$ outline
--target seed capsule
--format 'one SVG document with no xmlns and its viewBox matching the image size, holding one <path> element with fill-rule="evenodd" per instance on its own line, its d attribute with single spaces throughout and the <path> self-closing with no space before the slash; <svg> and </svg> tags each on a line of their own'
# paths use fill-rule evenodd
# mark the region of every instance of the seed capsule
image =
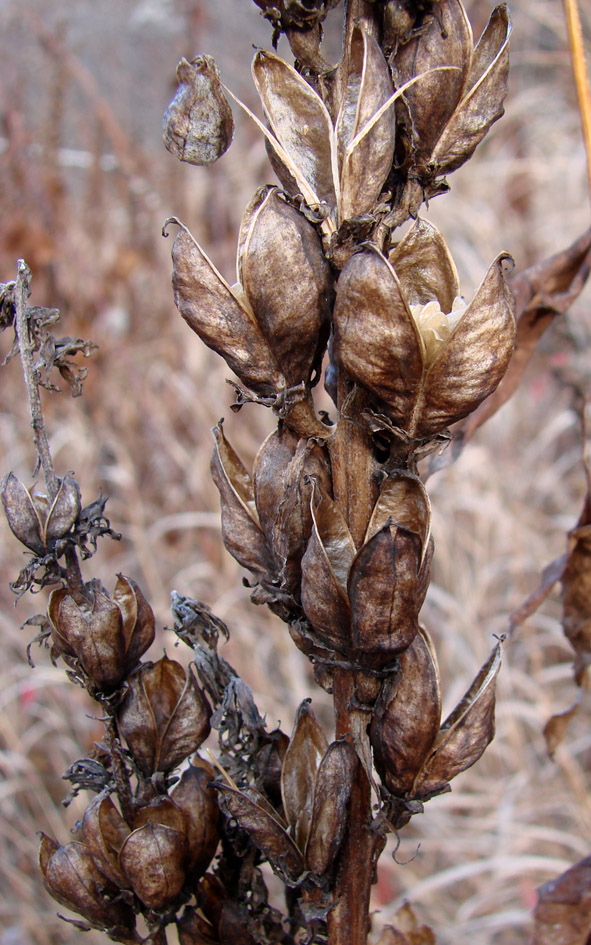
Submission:
<svg viewBox="0 0 591 945">
<path fill-rule="evenodd" d="M 181 161 L 199 166 L 212 164 L 227 151 L 232 140 L 234 128 L 232 113 L 221 87 L 218 68 L 211 56 L 199 56 L 190 62 L 183 58 L 179 63 L 177 69 L 178 88 L 164 115 L 163 126 L 163 135 L 165 147 Z"/>
</svg>

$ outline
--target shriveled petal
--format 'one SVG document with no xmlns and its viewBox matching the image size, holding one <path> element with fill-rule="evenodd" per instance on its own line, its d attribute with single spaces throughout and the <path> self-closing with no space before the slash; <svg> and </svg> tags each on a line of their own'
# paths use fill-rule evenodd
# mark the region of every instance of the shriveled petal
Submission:
<svg viewBox="0 0 591 945">
<path fill-rule="evenodd" d="M 370 728 L 370 738 L 378 771 L 390 791 L 399 797 L 411 792 L 416 775 L 433 747 L 440 725 L 441 700 L 438 667 L 432 644 L 428 634 L 421 628 L 410 647 L 399 656 L 400 670 L 391 679 L 377 706 Z"/>
<path fill-rule="evenodd" d="M 271 131 L 291 161 L 288 171 L 295 179 L 308 203 L 327 202 L 332 209 L 337 205 L 338 185 L 338 174 L 334 133 L 330 116 L 323 102 L 306 81 L 290 65 L 273 53 L 260 50 L 253 59 L 252 74 Z"/>
<path fill-rule="evenodd" d="M 219 423 L 214 429 L 215 444 L 211 465 L 212 477 L 220 493 L 222 512 L 222 535 L 225 546 L 241 565 L 247 568 L 261 579 L 273 571 L 274 564 L 259 523 L 258 515 L 255 503 L 251 477 L 224 436 L 222 427 Z"/>
<path fill-rule="evenodd" d="M 450 424 L 468 415 L 495 390 L 505 373 L 512 355 L 515 341 L 514 297 L 506 282 L 503 265 L 508 257 L 503 253 L 494 261 L 472 300 L 437 359 L 431 365 L 425 377 L 421 400 L 417 404 L 413 426 L 412 435 L 423 435 L 440 431 Z"/>
<path fill-rule="evenodd" d="M 334 316 L 336 351 L 340 363 L 351 377 L 387 403 L 393 420 L 403 425 L 410 415 L 423 369 L 421 349 L 422 344 L 396 274 L 386 258 L 376 250 L 367 250 L 356 254 L 348 261 L 339 278 Z"/>
<path fill-rule="evenodd" d="M 373 209 L 392 166 L 395 140 L 395 108 L 393 103 L 364 135 L 364 130 L 373 117 L 392 95 L 394 90 L 389 68 L 377 40 L 356 26 L 352 33 L 347 86 L 336 125 L 341 177 L 341 195 L 339 215 L 341 221 L 369 212 Z"/>
<path fill-rule="evenodd" d="M 253 314 L 235 294 L 199 246 L 187 229 L 182 227 L 175 238 L 172 251 L 173 265 L 173 283 L 175 303 L 180 313 L 205 344 L 223 357 L 230 368 L 246 385 L 261 394 L 269 395 L 286 385 L 275 358 L 259 327 Z"/>
<path fill-rule="evenodd" d="M 260 189 L 246 209 L 243 217 L 239 242 L 238 275 L 258 324 L 269 345 L 290 387 L 307 382 L 327 339 L 333 292 L 331 271 L 315 229 L 300 212 L 284 200 L 276 187 Z"/>
<path fill-rule="evenodd" d="M 472 765 L 478 760 L 494 736 L 495 685 L 501 662 L 501 649 L 498 643 L 461 701 L 443 724 L 435 742 L 432 752 L 424 764 L 416 780 L 415 795 L 422 796 L 442 791 L 452 778 Z"/>
<path fill-rule="evenodd" d="M 473 41 L 471 28 L 463 6 L 460 0 L 441 0 L 426 17 L 423 25 L 417 36 L 400 47 L 395 59 L 395 67 L 400 84 L 416 76 L 442 66 L 451 66 L 456 68 L 425 75 L 405 93 L 404 97 L 410 109 L 413 127 L 413 139 L 416 146 L 416 163 L 428 162 L 433 149 L 460 100 L 470 66 Z"/>
<path fill-rule="evenodd" d="M 323 730 L 318 723 L 310 706 L 309 700 L 305 700 L 299 707 L 294 727 L 283 762 L 281 776 L 281 790 L 284 812 L 291 830 L 291 834 L 300 850 L 304 851 L 308 837 L 314 801 L 314 791 L 318 770 L 322 759 L 328 747 L 328 742 Z"/>
<path fill-rule="evenodd" d="M 443 312 L 447 313 L 451 312 L 455 298 L 460 295 L 459 279 L 455 265 L 443 236 L 437 228 L 425 220 L 418 218 L 401 241 L 389 255 L 389 260 L 400 282 L 406 300 L 409 305 L 424 305 L 433 300 L 437 300 Z"/>
<path fill-rule="evenodd" d="M 504 113 L 504 100 L 507 94 L 509 65 L 509 39 L 511 28 L 507 7 L 504 3 L 493 11 L 488 25 L 475 51 L 471 69 L 461 101 L 445 128 L 433 151 L 432 160 L 439 173 L 448 173 L 460 167 L 470 156 L 491 127 Z"/>
<path fill-rule="evenodd" d="M 360 662 L 376 669 L 388 664 L 411 644 L 418 631 L 417 583 L 423 545 L 417 534 L 387 523 L 360 549 L 352 565 L 348 587 L 352 616 L 352 644 Z"/>
</svg>

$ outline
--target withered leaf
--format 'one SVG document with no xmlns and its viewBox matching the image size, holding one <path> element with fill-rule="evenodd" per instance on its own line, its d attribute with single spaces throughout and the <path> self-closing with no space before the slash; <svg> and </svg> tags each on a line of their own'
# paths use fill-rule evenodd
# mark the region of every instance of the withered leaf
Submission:
<svg viewBox="0 0 591 945">
<path fill-rule="evenodd" d="M 285 815 L 296 844 L 301 851 L 305 850 L 309 834 L 314 802 L 314 791 L 319 767 L 328 747 L 327 738 L 317 721 L 308 700 L 304 700 L 299 707 L 291 736 L 283 762 L 281 776 L 281 793 Z"/>
<path fill-rule="evenodd" d="M 399 656 L 400 668 L 387 684 L 378 704 L 370 728 L 370 738 L 378 771 L 392 793 L 401 796 L 411 791 L 418 771 L 432 749 L 440 726 L 441 699 L 438 666 L 431 641 L 426 631 L 421 628 L 408 649 Z"/>
<path fill-rule="evenodd" d="M 538 901 L 534 913 L 534 934 L 532 945 L 587 945 L 591 931 L 591 857 L 586 857 L 557 878 L 546 883 L 538 889 Z"/>
<path fill-rule="evenodd" d="M 355 750 L 348 741 L 340 740 L 331 744 L 327 749 L 319 765 L 315 783 L 313 808 L 305 854 L 307 868 L 317 875 L 322 876 L 331 868 L 339 849 L 347 826 L 347 807 L 359 763 Z"/>
<path fill-rule="evenodd" d="M 276 360 L 253 314 L 243 299 L 238 297 L 214 266 L 182 223 L 172 248 L 174 298 L 179 312 L 204 343 L 223 357 L 230 368 L 249 387 L 262 395 L 272 395 L 275 390 L 283 388 L 285 384 Z"/>
<path fill-rule="evenodd" d="M 122 869 L 137 896 L 150 909 L 160 909 L 176 897 L 184 885 L 185 875 L 182 866 L 185 849 L 185 839 L 184 834 L 168 826 L 148 821 L 129 835 L 120 852 L 119 860 Z"/>
<path fill-rule="evenodd" d="M 419 796 L 441 791 L 456 775 L 465 770 L 478 760 L 494 736 L 495 685 L 501 661 L 501 644 L 498 642 L 463 698 L 442 725 L 431 752 L 416 778 L 415 791 Z"/>
<path fill-rule="evenodd" d="M 304 861 L 303 856 L 278 820 L 244 794 L 224 784 L 217 784 L 216 787 L 222 796 L 225 809 L 251 837 L 253 842 L 269 860 L 272 865 L 282 873 L 286 873 L 291 879 L 295 879 L 304 871 Z"/>
<path fill-rule="evenodd" d="M 253 78 L 271 131 L 290 161 L 286 170 L 296 181 L 308 204 L 313 205 L 325 202 L 332 208 L 337 206 L 338 184 L 337 155 L 331 118 L 322 100 L 304 79 L 288 64 L 275 54 L 261 50 L 254 57 L 252 69 Z"/>
</svg>

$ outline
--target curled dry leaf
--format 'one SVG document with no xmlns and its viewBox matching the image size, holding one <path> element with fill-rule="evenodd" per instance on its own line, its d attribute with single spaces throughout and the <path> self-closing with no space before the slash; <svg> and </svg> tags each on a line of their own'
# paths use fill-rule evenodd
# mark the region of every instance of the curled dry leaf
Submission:
<svg viewBox="0 0 591 945">
<path fill-rule="evenodd" d="M 199 56 L 190 62 L 182 58 L 177 67 L 178 88 L 173 99 L 168 106 L 163 119 L 163 137 L 166 148 L 180 160 L 195 165 L 208 165 L 214 162 L 227 151 L 232 140 L 234 125 L 231 109 L 222 89 L 218 70 L 212 56 Z"/>
<path fill-rule="evenodd" d="M 118 713 L 118 725 L 120 733 L 124 737 L 139 768 L 147 778 L 157 771 L 168 772 L 196 750 L 210 732 L 210 708 L 196 681 L 190 667 L 186 672 L 181 665 L 165 656 L 156 663 L 144 663 L 139 670 L 127 680 L 122 701 Z"/>
<path fill-rule="evenodd" d="M 538 901 L 534 913 L 534 933 L 532 945 L 587 945 L 591 931 L 591 857 L 587 857 L 555 879 L 546 883 L 538 889 Z"/>
</svg>

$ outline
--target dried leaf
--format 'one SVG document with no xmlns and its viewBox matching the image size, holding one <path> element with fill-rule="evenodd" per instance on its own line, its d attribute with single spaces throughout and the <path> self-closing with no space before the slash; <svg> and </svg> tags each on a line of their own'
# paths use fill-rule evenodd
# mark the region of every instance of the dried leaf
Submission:
<svg viewBox="0 0 591 945">
<path fill-rule="evenodd" d="M 292 837 L 300 850 L 305 850 L 309 834 L 314 802 L 314 792 L 319 766 L 328 748 L 328 743 L 324 732 L 318 723 L 310 706 L 309 700 L 304 700 L 298 708 L 293 731 L 286 752 L 282 767 L 281 780 L 281 792 L 284 810 Z"/>
<path fill-rule="evenodd" d="M 545 725 L 543 734 L 545 739 L 548 754 L 552 759 L 556 750 L 562 742 L 566 735 L 571 723 L 578 713 L 580 708 L 583 691 L 581 688 L 572 706 L 566 710 L 552 716 Z"/>
<path fill-rule="evenodd" d="M 534 914 L 534 934 L 532 945 L 587 945 L 591 931 L 591 857 L 587 857 L 553 880 L 546 883 L 538 889 L 538 901 Z"/>
<path fill-rule="evenodd" d="M 431 753 L 416 778 L 415 791 L 419 796 L 442 791 L 451 780 L 478 760 L 494 736 L 495 685 L 501 661 L 501 646 L 499 642 L 495 647 L 463 698 L 441 727 Z"/>
<path fill-rule="evenodd" d="M 426 631 L 421 628 L 410 647 L 399 656 L 400 668 L 388 683 L 376 709 L 370 728 L 370 737 L 377 769 L 390 791 L 399 797 L 411 792 L 417 773 L 431 751 L 439 730 L 441 707 L 441 700 L 438 668 L 431 641 Z"/>
</svg>

